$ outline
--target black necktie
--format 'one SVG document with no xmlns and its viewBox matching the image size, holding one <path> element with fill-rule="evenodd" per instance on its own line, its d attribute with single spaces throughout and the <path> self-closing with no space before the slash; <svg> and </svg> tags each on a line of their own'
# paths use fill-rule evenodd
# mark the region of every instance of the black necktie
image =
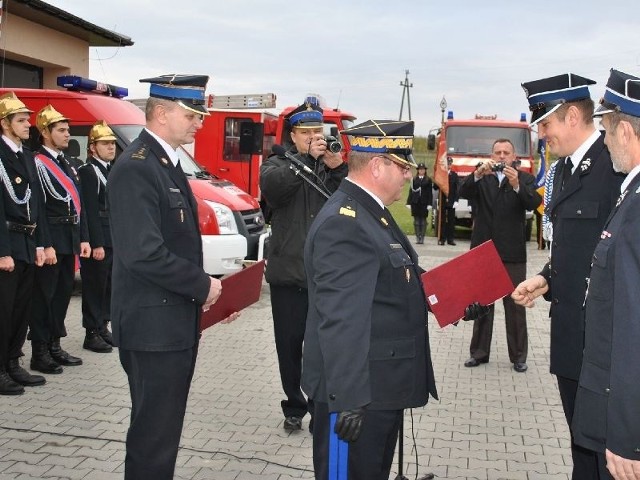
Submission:
<svg viewBox="0 0 640 480">
<path fill-rule="evenodd" d="M 106 166 L 106 170 L 108 174 L 111 168 L 111 163 L 107 163 Z"/>
<path fill-rule="evenodd" d="M 64 168 L 65 163 L 64 156 L 61 152 L 57 157 L 56 159 L 60 167 Z"/>
<path fill-rule="evenodd" d="M 571 157 L 566 157 L 563 168 L 562 175 L 562 188 L 565 188 L 564 187 L 571 176 L 572 174 L 572 167 L 573 165 L 571 161 Z"/>
<path fill-rule="evenodd" d="M 25 161 L 25 157 L 23 152 L 22 150 L 18 150 L 16 153 L 16 155 L 19 161 L 23 163 Z"/>
</svg>

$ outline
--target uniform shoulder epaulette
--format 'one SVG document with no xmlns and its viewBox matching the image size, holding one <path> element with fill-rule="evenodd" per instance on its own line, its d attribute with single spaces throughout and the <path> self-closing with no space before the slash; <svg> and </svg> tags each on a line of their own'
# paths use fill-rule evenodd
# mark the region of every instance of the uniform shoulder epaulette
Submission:
<svg viewBox="0 0 640 480">
<path fill-rule="evenodd" d="M 341 206 L 338 212 L 341 216 L 342 215 L 354 218 L 356 217 L 356 211 L 352 205 L 347 203 Z"/>
<path fill-rule="evenodd" d="M 147 158 L 148 155 L 150 150 L 147 146 L 143 144 L 136 151 L 131 154 L 130 158 L 139 160 L 143 160 Z"/>
</svg>

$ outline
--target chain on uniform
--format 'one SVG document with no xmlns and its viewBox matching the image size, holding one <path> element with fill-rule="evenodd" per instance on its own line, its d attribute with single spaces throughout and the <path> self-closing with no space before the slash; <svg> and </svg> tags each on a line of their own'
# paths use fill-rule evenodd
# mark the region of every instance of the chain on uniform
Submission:
<svg viewBox="0 0 640 480">
<path fill-rule="evenodd" d="M 2 162 L 0 162 L 0 183 L 4 183 L 11 199 L 18 205 L 26 205 L 27 213 L 27 217 L 30 221 L 30 211 L 29 202 L 31 195 L 31 190 L 29 184 L 27 184 L 27 188 L 23 199 L 18 199 L 14 189 L 11 181 Z"/>
</svg>

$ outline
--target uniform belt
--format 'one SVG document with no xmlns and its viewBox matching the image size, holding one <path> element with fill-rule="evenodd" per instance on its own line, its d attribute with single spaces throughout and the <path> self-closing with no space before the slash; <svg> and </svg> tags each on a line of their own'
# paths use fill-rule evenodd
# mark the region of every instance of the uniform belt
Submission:
<svg viewBox="0 0 640 480">
<path fill-rule="evenodd" d="M 78 215 L 71 215 L 67 216 L 62 216 L 48 217 L 48 222 L 51 224 L 74 224 L 74 225 L 79 223 L 79 220 Z"/>
<path fill-rule="evenodd" d="M 102 218 L 108 218 L 109 216 L 109 212 L 105 210 L 102 210 L 98 211 L 98 216 Z"/>
<path fill-rule="evenodd" d="M 32 236 L 36 228 L 37 224 L 22 224 L 10 221 L 6 221 L 7 229 L 14 232 L 22 233 Z"/>
</svg>

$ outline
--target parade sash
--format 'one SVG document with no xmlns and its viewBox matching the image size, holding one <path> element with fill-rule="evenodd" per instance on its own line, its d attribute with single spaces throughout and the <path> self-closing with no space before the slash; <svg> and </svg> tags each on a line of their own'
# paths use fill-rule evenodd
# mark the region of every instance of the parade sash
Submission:
<svg viewBox="0 0 640 480">
<path fill-rule="evenodd" d="M 75 184 L 71 178 L 62 170 L 58 164 L 47 156 L 39 153 L 35 155 L 35 158 L 45 165 L 47 169 L 63 187 L 71 198 L 78 217 L 80 218 L 81 206 L 79 193 Z"/>
<path fill-rule="evenodd" d="M 334 412 L 335 413 L 330 413 L 329 448 L 329 480 L 348 480 L 348 442 L 339 439 L 334 430 L 338 414 Z"/>
</svg>

